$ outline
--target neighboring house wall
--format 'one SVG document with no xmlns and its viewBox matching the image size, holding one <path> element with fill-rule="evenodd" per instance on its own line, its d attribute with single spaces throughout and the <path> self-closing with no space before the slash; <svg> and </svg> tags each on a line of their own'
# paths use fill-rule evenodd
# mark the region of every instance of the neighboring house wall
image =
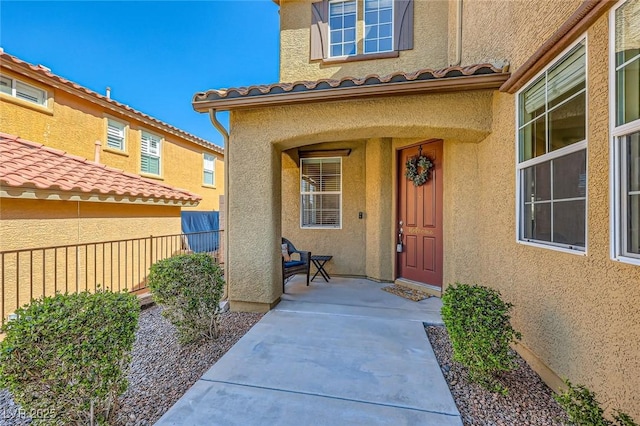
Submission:
<svg viewBox="0 0 640 426">
<path fill-rule="evenodd" d="M 91 245 L 92 242 L 120 241 L 162 235 L 181 234 L 180 206 L 155 206 L 128 204 L 21 199 L 3 198 L 0 202 L 0 251 L 7 252 L 2 256 L 3 292 L 0 308 L 4 318 L 18 306 L 44 294 L 53 296 L 56 292 L 93 291 L 97 286 L 108 287 L 114 290 L 134 289 L 144 283 L 151 261 L 151 246 L 148 239 L 141 241 Z M 18 254 L 11 251 L 29 248 L 45 248 L 64 245 L 72 246 L 67 249 L 23 251 Z M 170 252 L 165 253 L 156 246 L 154 250 L 154 259 L 170 256 Z M 15 283 L 18 276 L 20 284 Z M 21 292 L 16 293 L 17 286 Z"/>
<path fill-rule="evenodd" d="M 0 93 L 0 114 L 1 120 L 0 131 L 16 135 L 93 161 L 95 157 L 95 140 L 101 141 L 100 163 L 132 173 L 156 179 L 168 185 L 186 190 L 201 195 L 203 199 L 198 207 L 185 207 L 185 209 L 210 210 L 219 210 L 219 196 L 224 193 L 224 159 L 219 149 L 209 148 L 172 133 L 149 125 L 138 119 L 134 119 L 121 113 L 115 108 L 108 110 L 104 107 L 63 90 L 44 84 L 4 68 L 1 73 L 8 77 L 17 79 L 47 91 L 49 98 L 48 106 L 40 106 Z M 161 138 L 161 163 L 159 176 L 141 172 L 141 137 L 143 130 Z M 124 152 L 107 147 L 107 121 L 108 117 L 125 124 L 126 139 Z M 206 184 L 204 180 L 204 152 L 215 158 L 215 174 L 214 185 Z"/>
<path fill-rule="evenodd" d="M 0 230 L 0 251 L 18 250 L 28 248 L 55 246 L 138 238 L 163 235 L 177 234 L 181 232 L 179 206 L 154 206 L 130 204 L 104 203 L 3 198 L 0 202 L 0 219 L 2 223 Z"/>
</svg>

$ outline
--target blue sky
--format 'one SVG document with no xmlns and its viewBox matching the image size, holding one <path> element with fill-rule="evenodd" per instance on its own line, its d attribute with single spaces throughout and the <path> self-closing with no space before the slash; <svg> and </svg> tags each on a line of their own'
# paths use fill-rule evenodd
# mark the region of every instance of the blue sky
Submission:
<svg viewBox="0 0 640 426">
<path fill-rule="evenodd" d="M 278 41 L 279 25 L 278 8 L 271 0 L 185 1 L 143 1 L 139 2 L 109 1 L 88 2 L 82 1 L 12 1 L 0 0 L 0 44 L 6 52 L 28 62 L 47 66 L 56 74 L 104 95 L 107 86 L 111 87 L 111 98 L 217 144 L 222 144 L 222 138 L 210 123 L 206 114 L 195 113 L 190 105 L 194 92 L 210 89 L 276 82 L 278 78 Z M 222 123 L 228 123 L 226 113 Z"/>
</svg>

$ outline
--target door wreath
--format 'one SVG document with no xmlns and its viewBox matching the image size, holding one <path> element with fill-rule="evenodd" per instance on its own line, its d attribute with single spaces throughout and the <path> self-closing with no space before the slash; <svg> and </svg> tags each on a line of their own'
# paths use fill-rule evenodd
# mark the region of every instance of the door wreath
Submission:
<svg viewBox="0 0 640 426">
<path fill-rule="evenodd" d="M 431 177 L 431 172 L 434 166 L 432 159 L 426 156 L 422 156 L 421 152 L 418 156 L 410 157 L 406 163 L 405 177 L 411 180 L 416 187 L 425 184 Z"/>
</svg>

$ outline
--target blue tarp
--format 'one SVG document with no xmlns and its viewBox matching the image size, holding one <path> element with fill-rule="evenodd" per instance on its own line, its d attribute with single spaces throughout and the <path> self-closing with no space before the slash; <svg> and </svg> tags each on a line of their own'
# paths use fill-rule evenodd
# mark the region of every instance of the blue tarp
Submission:
<svg viewBox="0 0 640 426">
<path fill-rule="evenodd" d="M 219 230 L 219 212 L 215 211 L 181 211 L 182 232 L 185 234 L 192 234 L 194 235 L 187 235 L 190 250 L 197 253 L 204 252 L 212 252 L 218 250 L 219 246 L 219 232 L 210 232 Z M 193 234 L 194 233 L 202 233 L 200 234 Z"/>
</svg>

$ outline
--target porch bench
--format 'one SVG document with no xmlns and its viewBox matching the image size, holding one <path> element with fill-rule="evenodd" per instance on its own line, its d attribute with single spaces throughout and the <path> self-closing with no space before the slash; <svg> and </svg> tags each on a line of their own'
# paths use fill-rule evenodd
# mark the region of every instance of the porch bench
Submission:
<svg viewBox="0 0 640 426">
<path fill-rule="evenodd" d="M 297 274 L 306 274 L 306 283 L 309 287 L 309 282 L 311 253 L 308 251 L 297 250 L 293 244 L 286 238 L 282 238 L 282 244 L 286 244 L 289 255 L 293 253 L 299 254 L 300 258 L 299 260 L 293 260 L 285 262 L 284 257 L 282 257 L 283 290 L 283 294 L 285 291 L 285 279 Z"/>
</svg>

